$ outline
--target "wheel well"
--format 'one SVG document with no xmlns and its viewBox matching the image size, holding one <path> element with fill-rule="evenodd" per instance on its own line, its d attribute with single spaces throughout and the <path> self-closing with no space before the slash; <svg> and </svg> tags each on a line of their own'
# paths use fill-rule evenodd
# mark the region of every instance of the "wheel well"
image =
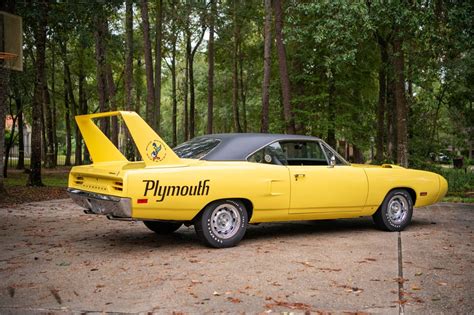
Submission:
<svg viewBox="0 0 474 315">
<path fill-rule="evenodd" d="M 244 205 L 248 215 L 249 222 L 253 214 L 253 206 L 252 202 L 248 199 L 244 198 L 221 198 L 223 199 L 218 199 L 211 201 L 202 208 L 199 212 L 193 219 L 192 221 L 194 221 L 204 210 L 208 205 L 214 202 L 221 200 L 236 200 L 242 202 Z"/>
<path fill-rule="evenodd" d="M 415 190 L 411 189 L 413 188 L 403 187 L 398 187 L 390 190 L 387 194 L 394 190 L 396 190 L 400 189 L 405 190 L 409 193 L 411 198 L 412 198 L 413 206 L 414 206 L 416 202 L 416 198 L 417 196 Z"/>
</svg>

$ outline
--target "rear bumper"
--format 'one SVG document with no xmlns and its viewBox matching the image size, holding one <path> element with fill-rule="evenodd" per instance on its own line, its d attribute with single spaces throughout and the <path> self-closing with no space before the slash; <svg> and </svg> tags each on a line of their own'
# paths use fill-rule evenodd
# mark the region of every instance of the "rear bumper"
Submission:
<svg viewBox="0 0 474 315">
<path fill-rule="evenodd" d="M 72 200 L 81 207 L 85 208 L 87 213 L 105 215 L 111 218 L 131 218 L 132 214 L 131 199 L 95 193 L 84 191 L 78 189 L 68 188 L 67 191 Z"/>
</svg>

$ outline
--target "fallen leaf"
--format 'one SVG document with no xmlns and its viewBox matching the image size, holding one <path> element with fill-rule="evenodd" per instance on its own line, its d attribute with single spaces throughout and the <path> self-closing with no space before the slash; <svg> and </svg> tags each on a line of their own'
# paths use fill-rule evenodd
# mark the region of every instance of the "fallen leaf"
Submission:
<svg viewBox="0 0 474 315">
<path fill-rule="evenodd" d="M 228 300 L 233 303 L 241 303 L 241 300 L 237 298 L 228 297 L 227 300 Z"/>
<path fill-rule="evenodd" d="M 265 305 L 266 308 L 271 309 L 277 306 L 285 307 L 294 310 L 298 310 L 311 311 L 311 306 L 307 304 L 298 302 L 294 303 L 292 303 L 284 301 L 278 301 L 274 300 L 273 299 L 274 303 L 270 303 Z"/>
<path fill-rule="evenodd" d="M 338 269 L 332 268 L 317 268 L 322 271 L 337 272 L 341 271 L 341 269 L 337 268 Z"/>
<path fill-rule="evenodd" d="M 297 262 L 305 266 L 310 267 L 315 267 L 313 265 L 306 261 L 302 262 Z"/>
<path fill-rule="evenodd" d="M 402 284 L 407 281 L 409 280 L 404 278 L 399 277 L 394 279 L 394 280 L 400 284 Z"/>
</svg>

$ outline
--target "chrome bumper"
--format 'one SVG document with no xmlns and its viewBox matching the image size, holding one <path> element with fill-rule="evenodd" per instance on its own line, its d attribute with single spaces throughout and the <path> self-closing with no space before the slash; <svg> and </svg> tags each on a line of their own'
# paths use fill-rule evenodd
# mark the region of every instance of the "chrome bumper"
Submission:
<svg viewBox="0 0 474 315">
<path fill-rule="evenodd" d="M 80 206 L 86 209 L 86 213 L 105 215 L 110 218 L 131 218 L 132 214 L 131 202 L 130 198 L 122 198 L 114 196 L 100 194 L 69 188 L 66 190 L 73 201 Z"/>
</svg>

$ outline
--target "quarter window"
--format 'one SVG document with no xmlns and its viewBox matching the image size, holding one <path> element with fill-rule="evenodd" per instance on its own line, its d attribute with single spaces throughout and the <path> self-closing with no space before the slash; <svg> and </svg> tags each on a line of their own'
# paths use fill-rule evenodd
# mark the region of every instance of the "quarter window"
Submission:
<svg viewBox="0 0 474 315">
<path fill-rule="evenodd" d="M 251 155 L 248 159 L 249 162 L 263 163 L 267 164 L 288 165 L 279 142 L 275 142 L 267 146 Z"/>
</svg>

